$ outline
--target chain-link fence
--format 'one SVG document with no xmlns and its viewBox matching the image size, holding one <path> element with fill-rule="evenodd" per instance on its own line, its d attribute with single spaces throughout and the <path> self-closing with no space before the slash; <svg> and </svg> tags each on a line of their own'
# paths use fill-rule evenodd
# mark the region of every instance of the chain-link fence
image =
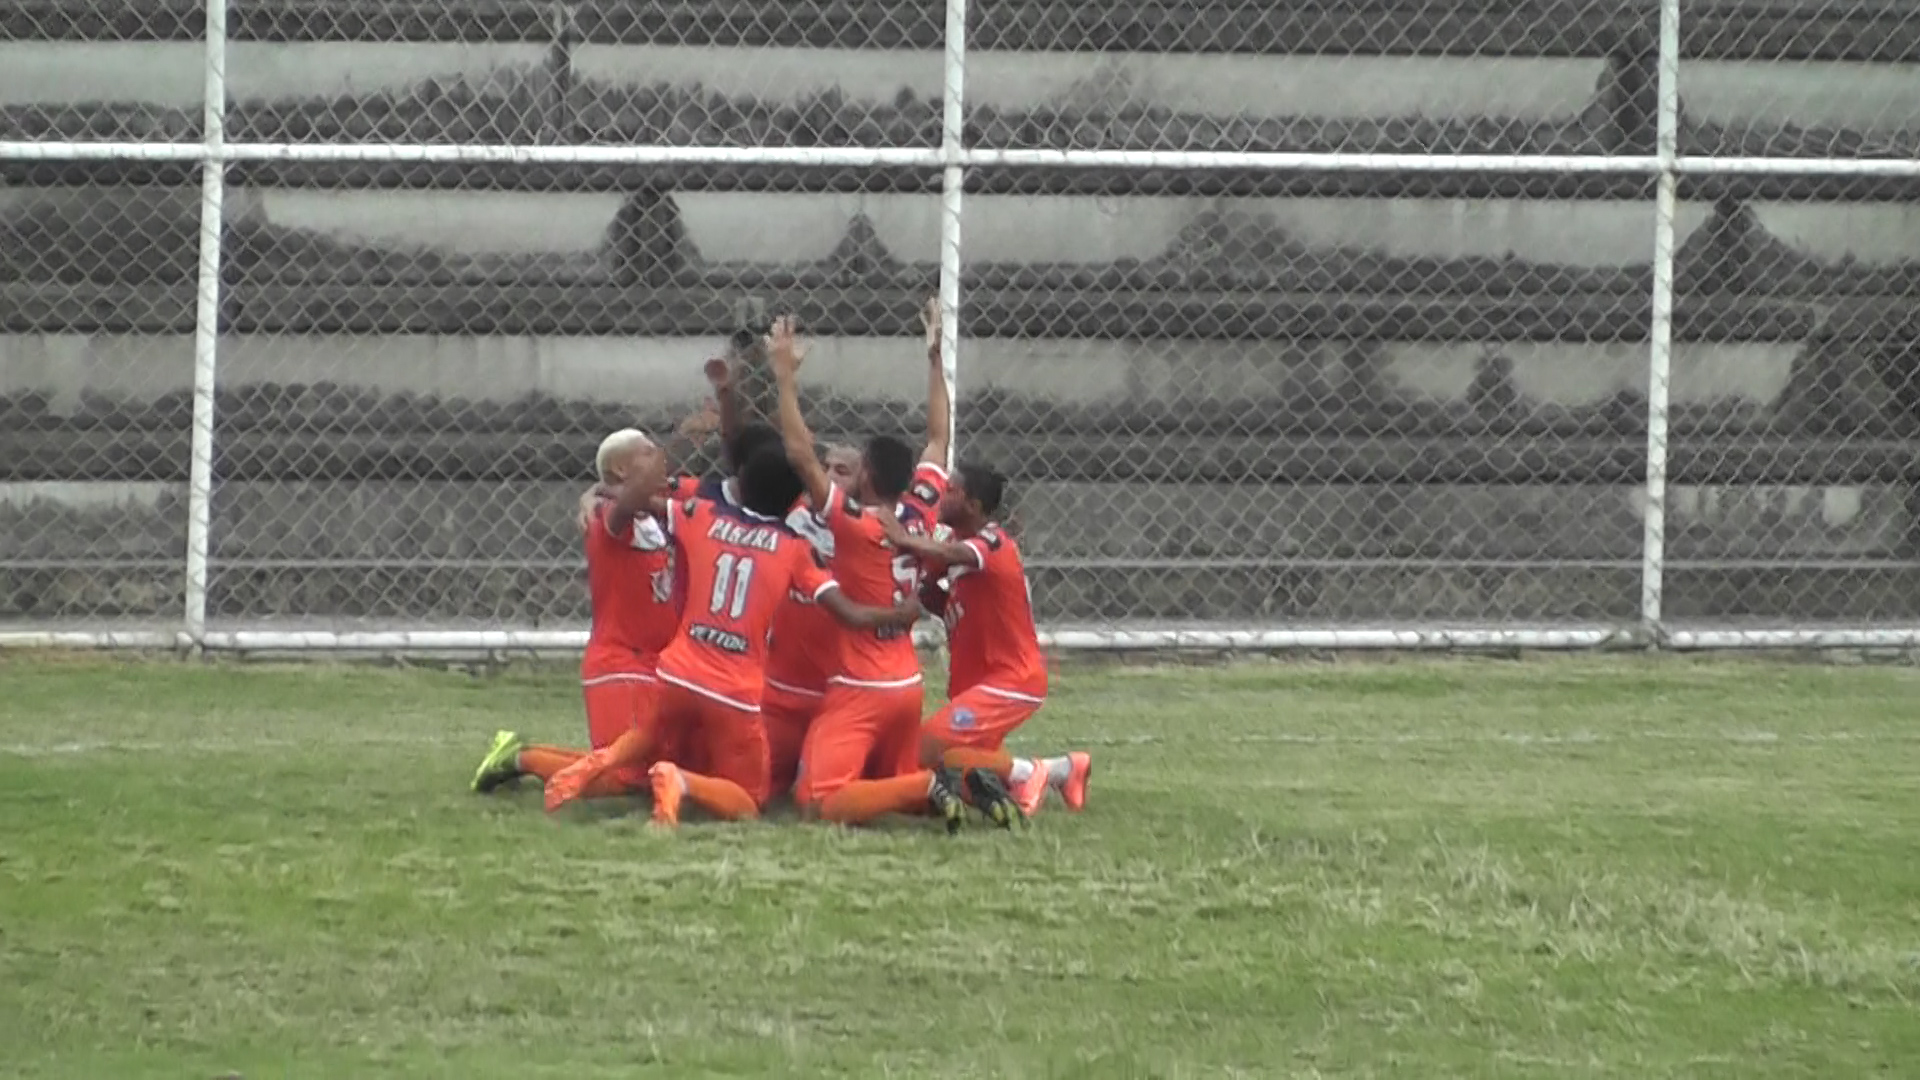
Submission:
<svg viewBox="0 0 1920 1080">
<path fill-rule="evenodd" d="M 937 4 L 702 0 L 666 6 L 623 0 L 231 0 L 25 0 L 0 16 L 0 631 L 188 629 L 207 642 L 335 644 L 370 631 L 452 631 L 439 643 L 571 640 L 587 614 L 572 510 L 600 435 L 630 423 L 669 434 L 709 395 L 701 364 L 778 310 L 797 311 L 811 337 L 805 407 L 823 442 L 923 432 L 927 375 L 916 309 L 942 286 L 958 339 L 958 451 L 1007 471 L 1040 616 L 1063 643 L 1169 643 L 1168 629 L 1218 631 L 1192 640 L 1355 643 L 1592 642 L 1647 628 L 1690 642 L 1916 639 L 1920 618 L 1920 215 L 1920 12 L 1883 0 L 1703 0 L 1663 12 L 1654 0 L 1353 0 L 1302 7 L 1226 0 L 973 0 L 963 49 Z M 208 499 L 189 494 L 195 378 L 213 405 Z M 225 168 L 218 259 L 201 259 L 201 161 Z M 217 289 L 219 325 L 196 372 L 196 299 Z M 209 536 L 204 593 L 187 587 L 191 520 Z M 746 398 L 770 404 L 755 356 L 734 351 Z M 696 466 L 716 457 L 712 438 L 680 438 Z"/>
</svg>

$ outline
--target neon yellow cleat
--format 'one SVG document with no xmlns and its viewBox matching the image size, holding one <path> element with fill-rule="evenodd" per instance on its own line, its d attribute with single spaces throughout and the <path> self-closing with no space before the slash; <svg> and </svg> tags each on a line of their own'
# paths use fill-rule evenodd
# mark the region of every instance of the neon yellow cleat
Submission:
<svg viewBox="0 0 1920 1080">
<path fill-rule="evenodd" d="M 496 733 L 489 750 L 476 770 L 470 787 L 475 793 L 488 794 L 499 786 L 523 775 L 518 763 L 518 756 L 524 745 L 523 740 L 513 731 L 501 730 Z"/>
</svg>

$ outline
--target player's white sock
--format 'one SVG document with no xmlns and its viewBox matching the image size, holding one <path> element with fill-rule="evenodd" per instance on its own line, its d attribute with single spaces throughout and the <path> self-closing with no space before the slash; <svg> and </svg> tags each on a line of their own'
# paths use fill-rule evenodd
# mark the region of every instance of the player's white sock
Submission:
<svg viewBox="0 0 1920 1080">
<path fill-rule="evenodd" d="M 1056 787 L 1063 786 L 1068 780 L 1071 774 L 1071 764 L 1068 757 L 1064 756 L 1041 759 L 1041 763 L 1047 770 L 1049 784 Z"/>
<path fill-rule="evenodd" d="M 1018 758 L 1013 760 L 1010 770 L 1010 782 L 1017 785 L 1026 782 L 1037 768 L 1033 759 Z"/>
</svg>

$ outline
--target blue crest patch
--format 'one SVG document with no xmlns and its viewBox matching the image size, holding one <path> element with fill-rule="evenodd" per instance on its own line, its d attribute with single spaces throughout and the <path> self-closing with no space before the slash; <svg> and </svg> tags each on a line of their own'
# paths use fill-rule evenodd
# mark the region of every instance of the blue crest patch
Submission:
<svg viewBox="0 0 1920 1080">
<path fill-rule="evenodd" d="M 971 729 L 976 723 L 976 714 L 970 709 L 962 707 L 953 710 L 950 721 L 951 728 L 955 730 L 964 730 Z"/>
</svg>

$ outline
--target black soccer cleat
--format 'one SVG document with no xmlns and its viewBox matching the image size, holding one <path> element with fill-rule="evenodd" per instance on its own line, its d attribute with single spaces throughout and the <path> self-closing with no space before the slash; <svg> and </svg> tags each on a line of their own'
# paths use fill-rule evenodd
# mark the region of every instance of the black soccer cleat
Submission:
<svg viewBox="0 0 1920 1080">
<path fill-rule="evenodd" d="M 963 781 L 968 801 L 995 825 L 1003 829 L 1011 829 L 1016 823 L 1025 825 L 1026 819 L 1001 779 L 992 772 L 978 768 L 964 770 Z"/>
<path fill-rule="evenodd" d="M 965 817 L 965 803 L 960 794 L 959 778 L 949 769 L 941 768 L 933 771 L 928 793 L 929 806 L 933 815 L 943 821 L 949 834 L 957 833 L 963 825 Z"/>
</svg>

